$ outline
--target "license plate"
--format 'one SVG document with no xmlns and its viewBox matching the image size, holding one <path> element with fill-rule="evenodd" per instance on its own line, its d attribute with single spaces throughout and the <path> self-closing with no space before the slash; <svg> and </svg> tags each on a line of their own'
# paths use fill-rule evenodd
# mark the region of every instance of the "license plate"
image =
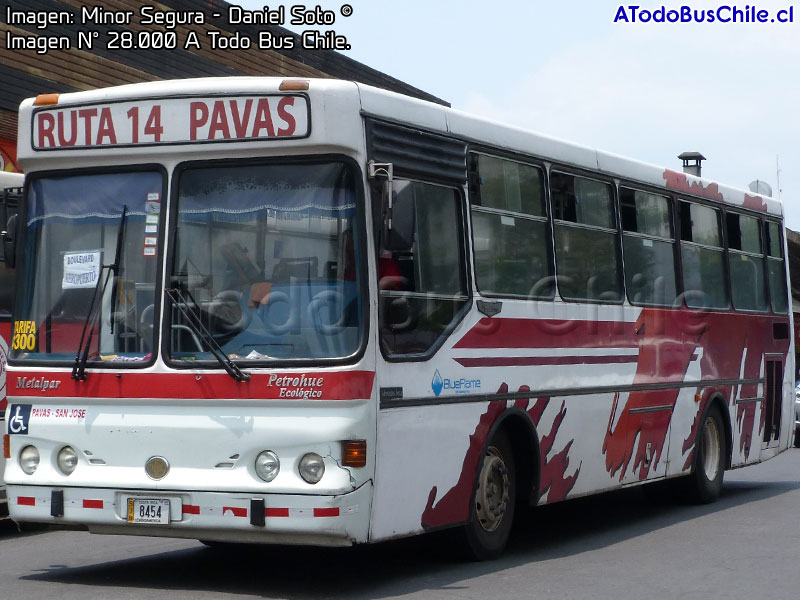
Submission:
<svg viewBox="0 0 800 600">
<path fill-rule="evenodd" d="M 166 499 L 128 498 L 127 522 L 132 523 L 161 524 L 168 524 L 170 512 L 170 501 Z"/>
</svg>

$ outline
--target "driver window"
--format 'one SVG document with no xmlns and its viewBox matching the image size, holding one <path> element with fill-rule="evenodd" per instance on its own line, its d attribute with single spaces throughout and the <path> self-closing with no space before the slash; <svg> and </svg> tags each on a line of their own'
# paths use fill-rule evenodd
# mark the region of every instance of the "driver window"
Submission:
<svg viewBox="0 0 800 600">
<path fill-rule="evenodd" d="M 463 221 L 460 194 L 453 188 L 407 180 L 395 180 L 393 187 L 392 229 L 384 228 L 378 255 L 378 284 L 380 296 L 380 328 L 382 345 L 386 353 L 395 356 L 427 353 L 454 324 L 468 300 L 468 293 L 465 272 Z"/>
</svg>

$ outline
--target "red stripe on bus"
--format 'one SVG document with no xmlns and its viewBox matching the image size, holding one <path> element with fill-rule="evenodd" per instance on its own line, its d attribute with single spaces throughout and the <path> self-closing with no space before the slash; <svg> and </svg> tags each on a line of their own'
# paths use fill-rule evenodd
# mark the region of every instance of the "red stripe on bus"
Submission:
<svg viewBox="0 0 800 600">
<path fill-rule="evenodd" d="M 31 506 L 35 506 L 35 498 L 33 497 L 18 497 L 17 500 L 17 505 Z"/>
<path fill-rule="evenodd" d="M 599 364 L 636 363 L 639 355 L 603 355 L 601 356 L 564 356 L 542 357 L 500 357 L 478 358 L 455 358 L 456 362 L 465 367 L 476 367 L 525 366 L 560 365 Z"/>
<path fill-rule="evenodd" d="M 265 508 L 265 517 L 289 517 L 289 508 Z"/>
<path fill-rule="evenodd" d="M 200 507 L 196 505 L 192 505 L 184 504 L 182 508 L 183 515 L 184 514 L 188 514 L 199 515 L 200 513 Z"/>
<path fill-rule="evenodd" d="M 229 511 L 236 517 L 247 517 L 247 508 L 233 507 L 223 506 L 223 515 Z"/>
<path fill-rule="evenodd" d="M 82 505 L 83 503 L 83 508 L 88 509 L 103 509 L 104 505 L 103 500 L 94 500 L 84 499 Z"/>
<path fill-rule="evenodd" d="M 147 373 L 127 372 L 123 373 L 89 372 L 86 381 L 77 381 L 72 379 L 69 372 L 47 373 L 46 379 L 50 382 L 47 391 L 37 387 L 18 387 L 16 382 L 38 380 L 44 376 L 42 372 L 23 371 L 14 373 L 14 382 L 9 385 L 11 395 L 41 397 L 137 398 L 196 399 L 281 399 L 290 400 L 317 399 L 321 401 L 367 399 L 371 397 L 375 375 L 375 371 L 354 371 L 326 372 L 308 371 L 300 373 L 252 373 L 249 382 L 237 382 L 225 373 L 196 374 L 180 372 L 166 373 Z"/>
<path fill-rule="evenodd" d="M 337 507 L 335 508 L 314 508 L 313 513 L 314 517 L 338 517 L 340 513 L 339 508 Z"/>
</svg>

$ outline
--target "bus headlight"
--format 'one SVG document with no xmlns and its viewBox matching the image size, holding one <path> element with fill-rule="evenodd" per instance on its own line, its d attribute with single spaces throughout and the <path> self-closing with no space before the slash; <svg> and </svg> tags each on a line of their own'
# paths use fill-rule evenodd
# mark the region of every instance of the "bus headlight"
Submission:
<svg viewBox="0 0 800 600">
<path fill-rule="evenodd" d="M 38 449 L 32 445 L 28 445 L 21 450 L 19 457 L 19 463 L 20 467 L 26 474 L 31 475 L 34 473 L 38 466 L 40 461 L 40 455 Z"/>
<path fill-rule="evenodd" d="M 257 475 L 266 482 L 270 482 L 278 475 L 280 468 L 280 462 L 276 454 L 271 451 L 262 451 L 257 457 L 255 461 L 255 470 Z"/>
<path fill-rule="evenodd" d="M 319 455 L 315 453 L 308 453 L 301 458 L 298 469 L 301 476 L 307 483 L 314 484 L 318 483 L 324 474 L 325 470 L 325 466 L 323 458 Z"/>
<path fill-rule="evenodd" d="M 64 446 L 59 452 L 57 456 L 57 464 L 62 473 L 69 475 L 74 471 L 77 465 L 78 459 L 76 451 L 71 446 Z"/>
</svg>

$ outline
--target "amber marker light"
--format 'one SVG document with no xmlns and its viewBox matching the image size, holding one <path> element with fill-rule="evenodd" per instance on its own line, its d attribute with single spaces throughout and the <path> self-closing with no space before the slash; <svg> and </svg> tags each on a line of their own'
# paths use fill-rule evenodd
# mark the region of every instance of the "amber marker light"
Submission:
<svg viewBox="0 0 800 600">
<path fill-rule="evenodd" d="M 10 438 L 9 434 L 3 434 L 3 454 L 6 459 L 11 459 L 10 448 Z"/>
<path fill-rule="evenodd" d="M 350 467 L 362 467 L 366 466 L 366 459 L 367 445 L 366 440 L 348 440 L 342 442 L 342 465 Z"/>
<path fill-rule="evenodd" d="M 34 105 L 37 106 L 54 105 L 58 104 L 59 97 L 59 93 L 50 93 L 48 94 L 39 94 L 34 101 Z"/>
<path fill-rule="evenodd" d="M 309 89 L 309 80 L 283 80 L 279 86 L 279 91 L 305 91 Z"/>
</svg>

